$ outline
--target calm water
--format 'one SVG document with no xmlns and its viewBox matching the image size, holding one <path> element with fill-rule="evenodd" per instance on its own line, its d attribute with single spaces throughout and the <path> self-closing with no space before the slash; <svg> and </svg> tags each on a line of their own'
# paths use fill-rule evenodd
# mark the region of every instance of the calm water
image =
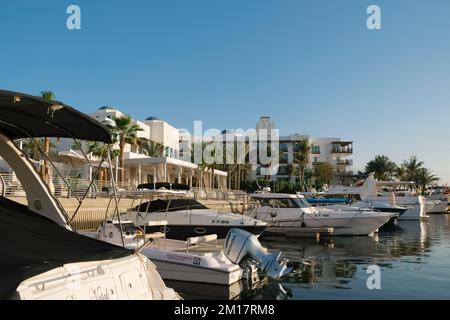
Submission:
<svg viewBox="0 0 450 320">
<path fill-rule="evenodd" d="M 339 299 L 450 299 L 450 215 L 432 215 L 427 222 L 400 222 L 395 229 L 383 231 L 374 237 L 346 237 L 322 238 L 319 242 L 309 239 L 282 238 L 261 240 L 264 245 L 270 249 L 281 250 L 295 269 L 293 273 L 279 281 L 265 281 L 253 287 L 248 284 L 241 283 L 228 288 L 190 284 L 170 283 L 186 299 L 204 299 L 208 298 L 219 299 Z M 381 270 L 381 290 L 368 290 L 366 283 L 369 276 L 366 272 L 368 265 L 377 264 Z"/>
</svg>

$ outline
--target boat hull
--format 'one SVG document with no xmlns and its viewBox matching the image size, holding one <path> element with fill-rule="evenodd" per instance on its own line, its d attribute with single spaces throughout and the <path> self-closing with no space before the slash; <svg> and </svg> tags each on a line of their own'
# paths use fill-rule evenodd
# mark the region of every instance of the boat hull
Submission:
<svg viewBox="0 0 450 320">
<path fill-rule="evenodd" d="M 434 207 L 428 210 L 427 213 L 432 213 L 430 214 L 437 213 L 445 213 L 447 210 L 448 206 L 448 202 L 439 202 L 434 205 Z"/>
<path fill-rule="evenodd" d="M 318 227 L 322 224 L 328 225 L 333 227 L 333 236 L 349 236 L 370 235 L 378 231 L 380 227 L 387 223 L 391 218 L 393 214 L 386 214 L 384 215 L 367 213 L 369 214 L 365 214 L 359 215 L 353 218 L 337 218 L 323 219 L 319 222 L 315 220 L 311 219 L 305 221 L 306 226 Z"/>
<path fill-rule="evenodd" d="M 164 280 L 172 280 L 189 282 L 202 283 L 221 285 L 230 285 L 241 280 L 243 276 L 243 270 L 239 268 L 231 271 L 227 271 L 219 269 L 205 267 L 185 264 L 152 258 L 151 259 L 156 266 L 159 273 Z"/>
<path fill-rule="evenodd" d="M 23 281 L 17 289 L 17 295 L 14 299 L 29 300 L 178 300 L 179 296 L 171 289 L 166 287 L 160 276 L 157 272 L 153 263 L 140 254 L 135 254 L 131 256 L 112 260 L 75 263 L 64 265 Z"/>
<path fill-rule="evenodd" d="M 320 215 L 306 216 L 301 220 L 279 222 L 276 227 L 268 228 L 269 234 L 273 228 L 274 231 L 284 228 L 289 228 L 291 234 L 295 234 L 296 229 L 299 235 L 304 233 L 304 228 L 318 228 L 322 229 L 329 228 L 333 228 L 332 236 L 365 236 L 370 235 L 378 231 L 379 228 L 385 224 L 392 218 L 392 214 L 388 213 L 380 213 L 371 212 L 367 213 L 361 213 L 351 216 L 344 213 L 340 214 L 331 214 L 321 213 Z M 318 232 L 322 235 L 331 235 L 326 231 L 324 232 Z"/>
<path fill-rule="evenodd" d="M 425 206 L 421 205 L 414 205 L 410 206 L 405 206 L 407 209 L 405 213 L 400 216 L 398 220 L 400 221 L 415 220 L 421 220 L 425 215 Z"/>
</svg>

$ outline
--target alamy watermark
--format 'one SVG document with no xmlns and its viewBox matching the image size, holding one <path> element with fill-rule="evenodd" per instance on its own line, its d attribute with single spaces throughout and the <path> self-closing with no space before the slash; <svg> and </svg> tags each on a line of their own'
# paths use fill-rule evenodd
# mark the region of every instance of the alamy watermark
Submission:
<svg viewBox="0 0 450 320">
<path fill-rule="evenodd" d="M 369 265 L 366 271 L 366 273 L 370 275 L 367 279 L 366 284 L 367 288 L 370 290 L 381 290 L 381 270 L 379 266 L 377 265 Z"/>
<path fill-rule="evenodd" d="M 366 24 L 368 29 L 371 30 L 379 30 L 382 28 L 381 25 L 381 8 L 377 5 L 369 5 L 366 11 L 369 16 L 367 19 Z"/>
<path fill-rule="evenodd" d="M 194 133 L 192 134 L 187 130 L 183 129 L 179 130 L 183 133 L 180 143 L 180 159 L 200 165 L 211 165 L 215 164 L 224 165 L 238 165 L 242 164 L 259 165 L 261 169 L 261 175 L 271 176 L 276 174 L 279 163 L 279 129 L 261 129 L 257 130 L 253 129 L 237 129 L 222 131 L 218 129 L 211 129 L 203 130 L 203 125 L 202 121 L 194 121 Z"/>
<path fill-rule="evenodd" d="M 66 23 L 67 29 L 72 30 L 80 30 L 81 28 L 81 8 L 77 5 L 70 5 L 69 7 L 68 5 L 66 12 L 69 16 L 67 18 Z"/>
<path fill-rule="evenodd" d="M 81 9 L 79 5 L 72 4 L 67 7 L 66 12 L 68 15 L 66 22 L 67 29 L 72 30 L 81 30 Z M 372 4 L 368 6 L 366 12 L 369 16 L 366 21 L 366 25 L 369 30 L 381 30 L 381 10 L 380 6 Z"/>
</svg>

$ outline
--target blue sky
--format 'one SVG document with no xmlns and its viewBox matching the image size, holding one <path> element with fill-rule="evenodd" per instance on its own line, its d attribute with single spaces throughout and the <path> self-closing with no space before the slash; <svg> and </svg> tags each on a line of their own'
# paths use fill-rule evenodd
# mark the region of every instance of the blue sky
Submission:
<svg viewBox="0 0 450 320">
<path fill-rule="evenodd" d="M 49 1 L 3 0 L 0 6 L 0 35 L 2 40 L 0 82 L 0 88 L 36 94 L 45 89 L 53 90 L 59 99 L 85 112 L 91 112 L 104 105 L 115 106 L 141 120 L 154 114 L 179 127 L 192 129 L 194 120 L 202 120 L 207 128 L 253 128 L 260 115 L 271 115 L 283 134 L 301 133 L 355 140 L 356 170 L 377 154 L 387 154 L 397 163 L 415 153 L 446 182 L 450 182 L 450 149 L 448 145 L 450 112 L 450 0 L 392 0 L 388 1 L 343 0 L 339 1 L 319 0 L 137 0 L 129 1 L 95 0 Z M 69 31 L 66 27 L 66 8 L 71 4 L 80 5 L 82 12 L 82 31 Z M 382 12 L 382 30 L 371 31 L 366 28 L 366 7 L 371 4 L 380 5 Z"/>
</svg>

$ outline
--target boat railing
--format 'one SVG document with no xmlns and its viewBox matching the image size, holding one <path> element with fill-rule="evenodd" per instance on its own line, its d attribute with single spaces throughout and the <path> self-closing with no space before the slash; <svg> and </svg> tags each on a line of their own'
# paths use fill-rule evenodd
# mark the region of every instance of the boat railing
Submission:
<svg viewBox="0 0 450 320">
<path fill-rule="evenodd" d="M 187 238 L 186 241 L 186 252 L 189 252 L 190 248 L 194 245 L 201 245 L 207 247 L 217 247 L 217 234 L 213 234 L 209 235 L 201 236 Z M 215 242 L 212 246 L 208 243 L 215 241 Z"/>
</svg>

